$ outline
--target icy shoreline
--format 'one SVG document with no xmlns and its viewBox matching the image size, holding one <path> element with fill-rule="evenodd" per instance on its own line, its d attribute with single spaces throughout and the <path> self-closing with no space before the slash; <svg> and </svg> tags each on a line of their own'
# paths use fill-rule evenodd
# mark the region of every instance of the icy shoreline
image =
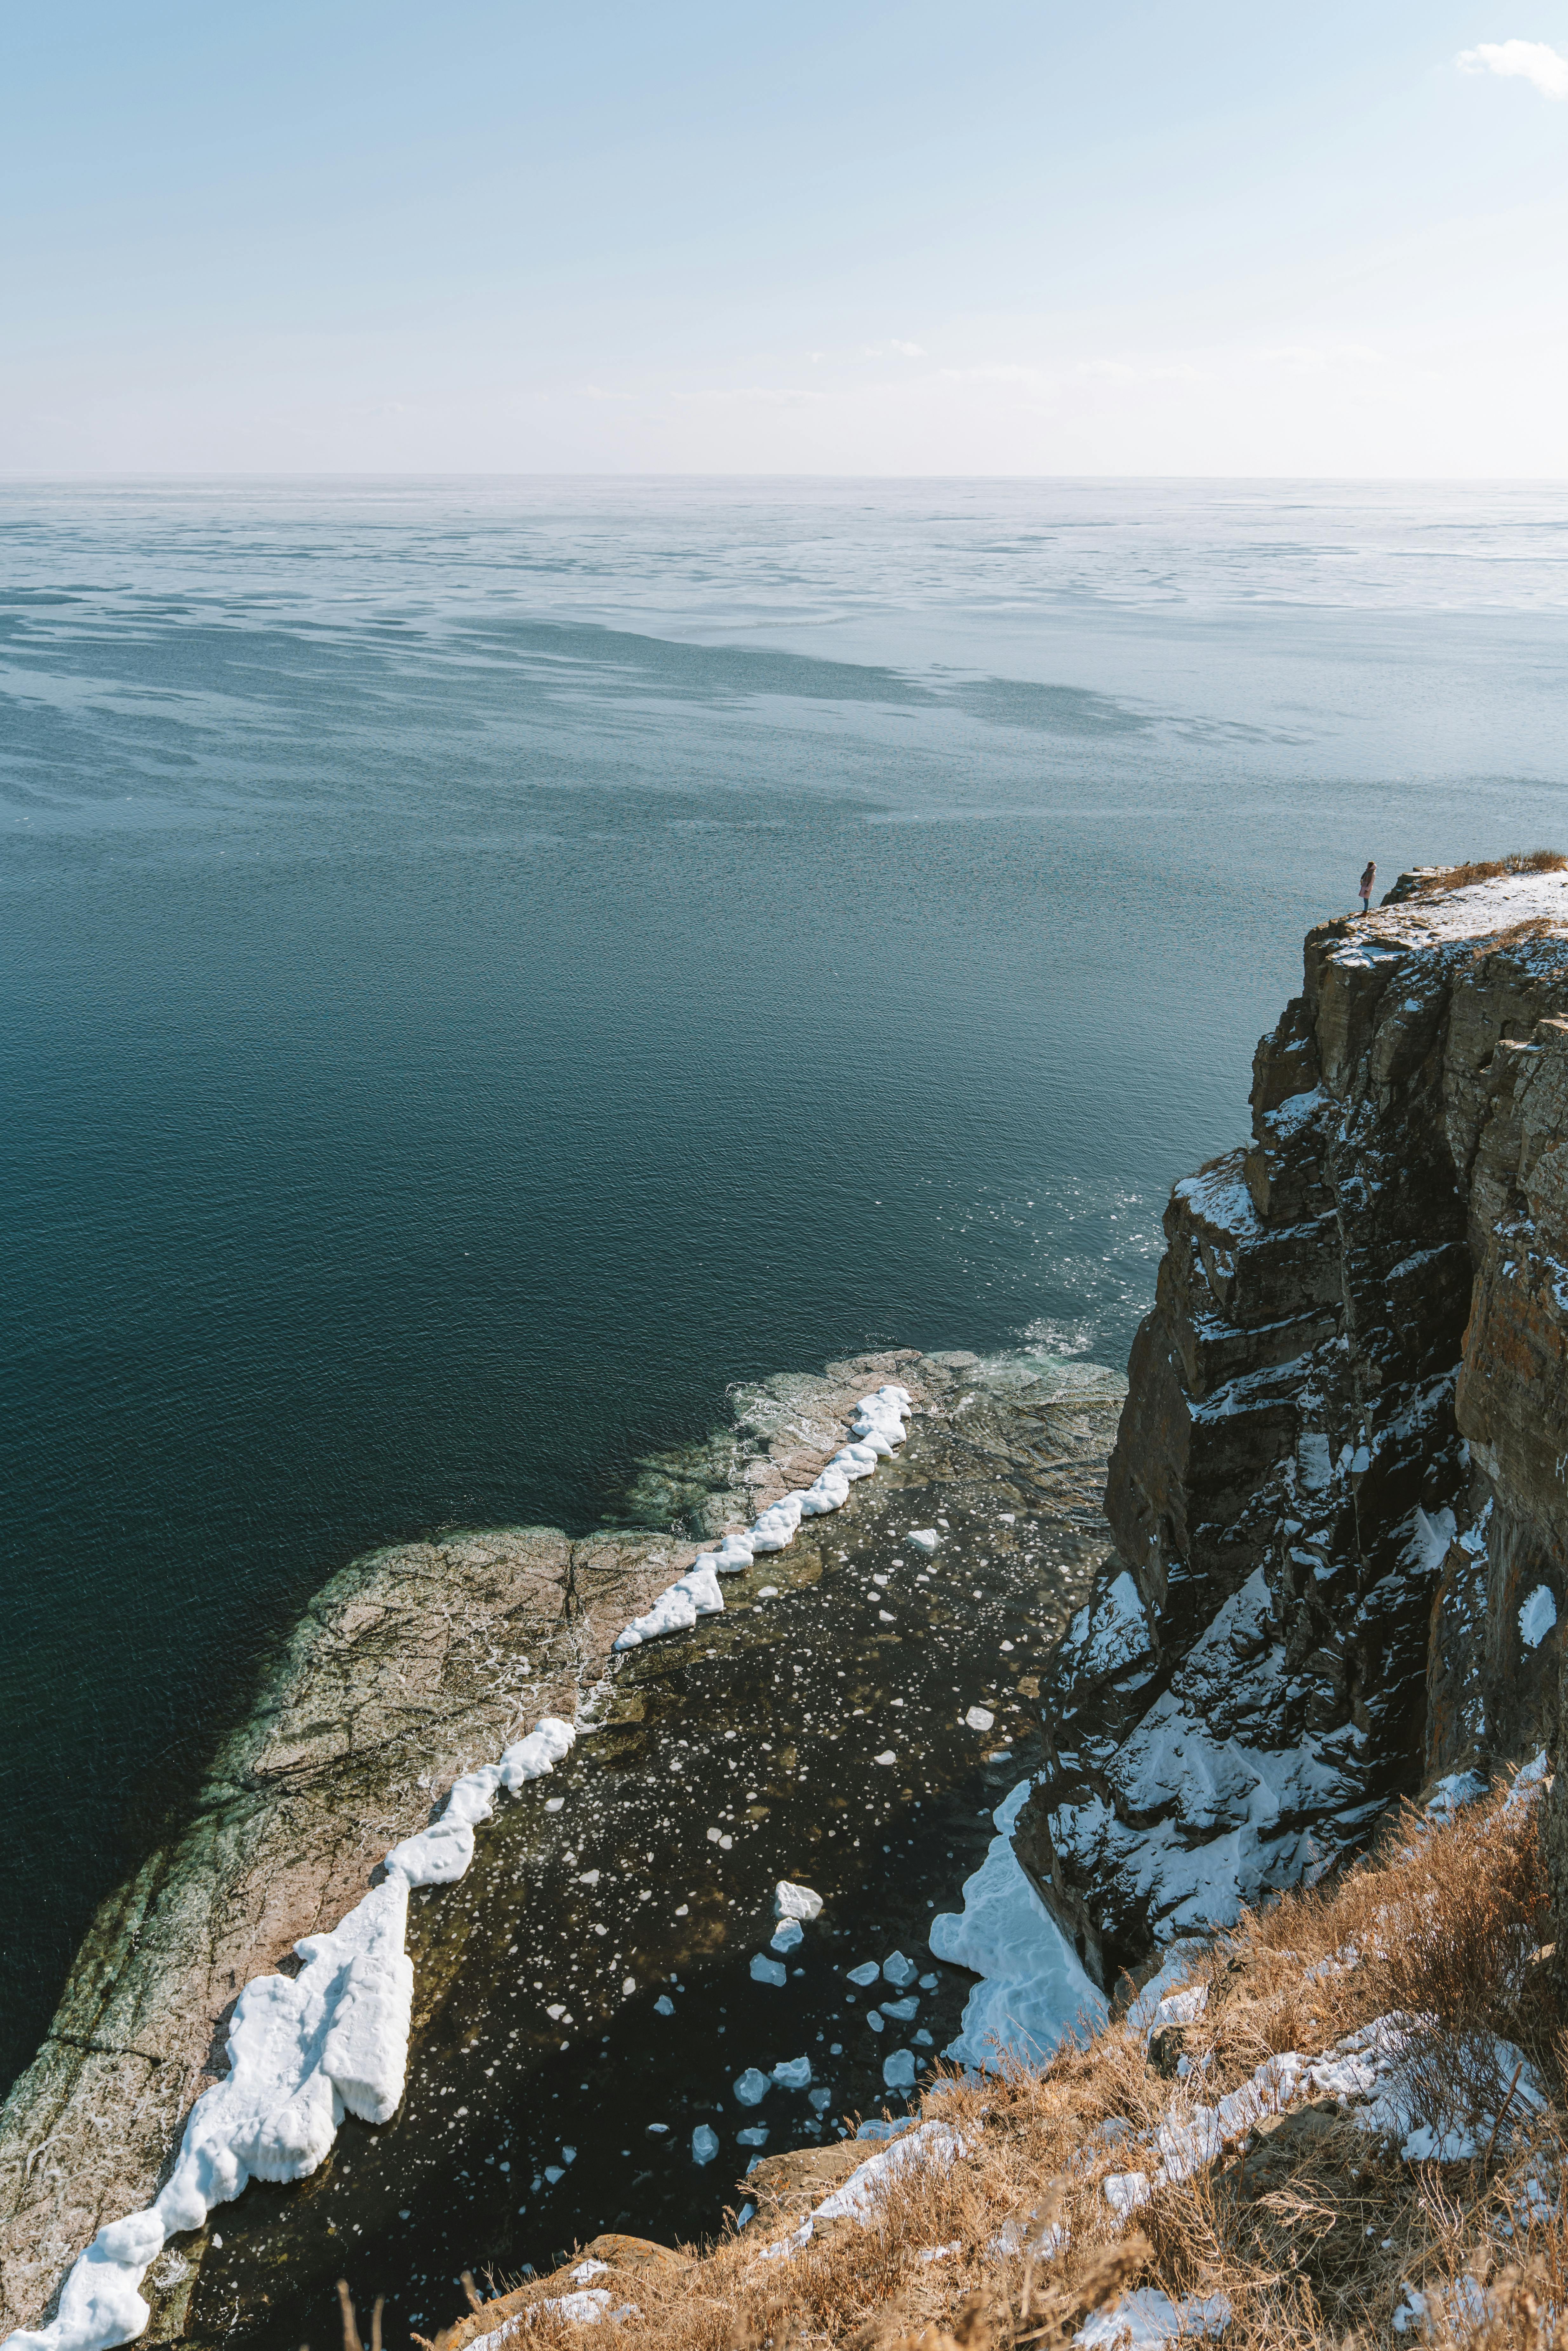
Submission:
<svg viewBox="0 0 1568 2351">
<path fill-rule="evenodd" d="M 271 1972 L 250 1980 L 236 2003 L 227 2038 L 230 2073 L 194 2102 L 172 2175 L 150 2207 L 103 2226 L 67 2275 L 56 2316 L 41 2328 L 18 2330 L 5 2338 L 5 2351 L 110 2351 L 142 2333 L 151 2313 L 140 2291 L 147 2270 L 172 2236 L 202 2228 L 213 2208 L 239 2197 L 253 2178 L 282 2184 L 307 2177 L 325 2160 L 346 2113 L 377 2125 L 395 2113 L 405 2082 L 414 1973 L 404 1947 L 409 1890 L 459 1881 L 474 1858 L 476 1826 L 492 1815 L 496 1795 L 549 1773 L 575 1743 L 576 1726 L 547 1715 L 527 1738 L 454 1782 L 439 1819 L 387 1853 L 384 1877 L 329 1933 L 300 1938 L 294 1949 L 304 1964 L 297 1978 Z M 856 1405 L 852 1437 L 807 1489 L 790 1492 L 761 1512 L 747 1534 L 729 1534 L 718 1552 L 704 1555 L 614 1641 L 622 1653 L 664 1634 L 685 1629 L 725 1605 L 716 1575 L 743 1571 L 756 1555 L 786 1549 L 804 1519 L 841 1508 L 853 1480 L 869 1475 L 904 1441 L 912 1398 L 904 1385 L 887 1383 Z"/>
</svg>

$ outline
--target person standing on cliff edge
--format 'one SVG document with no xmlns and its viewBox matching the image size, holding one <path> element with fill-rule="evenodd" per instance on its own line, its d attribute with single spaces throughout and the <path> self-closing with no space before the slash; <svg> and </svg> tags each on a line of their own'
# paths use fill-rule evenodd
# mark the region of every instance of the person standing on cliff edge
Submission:
<svg viewBox="0 0 1568 2351">
<path fill-rule="evenodd" d="M 1358 887 L 1363 914 L 1368 913 L 1370 898 L 1375 883 L 1375 862 L 1369 860 L 1361 878 Z"/>
</svg>

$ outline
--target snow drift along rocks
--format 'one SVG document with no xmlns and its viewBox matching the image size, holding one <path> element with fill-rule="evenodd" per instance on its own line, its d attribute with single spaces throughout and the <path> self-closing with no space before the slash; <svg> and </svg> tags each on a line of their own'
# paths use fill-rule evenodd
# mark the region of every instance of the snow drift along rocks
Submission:
<svg viewBox="0 0 1568 2351">
<path fill-rule="evenodd" d="M 174 2171 L 150 2208 L 102 2228 L 66 2279 L 57 2314 L 47 2326 L 9 2335 L 5 2351 L 108 2351 L 140 2334 L 150 2314 L 140 2290 L 144 2273 L 170 2236 L 201 2228 L 213 2207 L 237 2198 L 253 2178 L 282 2184 L 311 2174 L 328 2155 L 345 2113 L 374 2125 L 390 2119 L 403 2092 L 413 1985 L 413 1966 L 403 1948 L 410 1887 L 449 1883 L 461 1876 L 474 1855 L 474 1824 L 490 1816 L 496 1792 L 543 1775 L 569 1752 L 576 1735 L 572 1724 L 545 1717 L 528 1737 L 454 1785 L 440 1822 L 400 1844 L 386 1857 L 386 1876 L 330 1933 L 301 1938 L 294 1948 L 303 1965 L 298 1977 L 265 1974 L 246 1984 L 235 2005 L 227 2037 L 230 2074 L 199 2096 L 190 2113 Z"/>
<path fill-rule="evenodd" d="M 858 1440 L 841 1448 L 809 1488 L 785 1495 L 762 1512 L 747 1533 L 727 1533 L 716 1550 L 700 1555 L 685 1575 L 657 1596 L 650 1609 L 625 1627 L 612 1646 L 623 1652 L 668 1633 L 691 1629 L 700 1615 L 722 1611 L 725 1604 L 716 1576 L 743 1572 L 758 1555 L 781 1552 L 794 1541 L 803 1519 L 836 1510 L 846 1501 L 852 1482 L 873 1473 L 878 1458 L 890 1458 L 907 1437 L 904 1423 L 913 1406 L 909 1391 L 899 1384 L 886 1384 L 857 1404 L 852 1426 Z"/>
</svg>

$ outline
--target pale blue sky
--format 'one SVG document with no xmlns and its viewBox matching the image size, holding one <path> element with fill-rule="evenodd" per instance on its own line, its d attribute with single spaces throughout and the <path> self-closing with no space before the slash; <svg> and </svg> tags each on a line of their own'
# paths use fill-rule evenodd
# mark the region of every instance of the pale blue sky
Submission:
<svg viewBox="0 0 1568 2351">
<path fill-rule="evenodd" d="M 8 11 L 0 131 L 5 225 L 0 280 L 0 469 L 51 472 L 253 470 L 1554 474 L 1568 472 L 1568 106 L 1550 58 L 1568 55 L 1568 0 L 1319 0 L 1317 6 L 915 5 L 500 6 L 480 0 L 256 0 L 249 7 L 59 1 Z M 1460 68 L 1459 54 L 1512 41 L 1528 73 Z"/>
</svg>

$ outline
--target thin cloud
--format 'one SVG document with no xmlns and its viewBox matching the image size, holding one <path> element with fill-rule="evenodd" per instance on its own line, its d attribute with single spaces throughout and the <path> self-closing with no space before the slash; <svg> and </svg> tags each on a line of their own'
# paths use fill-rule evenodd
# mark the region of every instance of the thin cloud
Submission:
<svg viewBox="0 0 1568 2351">
<path fill-rule="evenodd" d="M 1568 58 L 1545 43 L 1513 39 L 1499 44 L 1484 44 L 1460 53 L 1456 61 L 1460 69 L 1470 74 L 1489 73 L 1501 77 L 1527 78 L 1544 97 L 1561 101 L 1568 100 Z"/>
</svg>

